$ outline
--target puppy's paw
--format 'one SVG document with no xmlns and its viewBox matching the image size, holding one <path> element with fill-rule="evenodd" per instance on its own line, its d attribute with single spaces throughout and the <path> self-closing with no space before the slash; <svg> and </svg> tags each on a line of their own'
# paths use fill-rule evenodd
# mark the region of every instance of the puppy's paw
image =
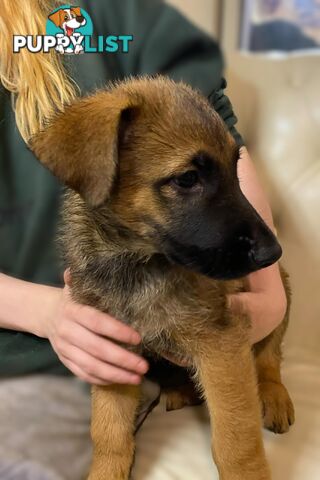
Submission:
<svg viewBox="0 0 320 480">
<path fill-rule="evenodd" d="M 202 404 L 204 401 L 192 385 L 185 385 L 174 390 L 170 390 L 166 392 L 166 410 L 169 411 L 180 409 L 186 406 L 194 406 Z"/>
<path fill-rule="evenodd" d="M 287 432 L 295 420 L 295 417 L 293 404 L 287 391 L 283 384 L 274 382 L 263 382 L 259 384 L 259 394 L 262 406 L 262 412 L 265 428 L 276 433 L 281 434 Z"/>
<path fill-rule="evenodd" d="M 133 458 L 134 452 L 133 447 L 129 444 L 129 451 L 123 450 L 123 452 L 110 452 L 108 455 L 94 454 L 93 460 L 87 480 L 130 480 L 130 475 L 131 469 L 133 462 Z"/>
</svg>

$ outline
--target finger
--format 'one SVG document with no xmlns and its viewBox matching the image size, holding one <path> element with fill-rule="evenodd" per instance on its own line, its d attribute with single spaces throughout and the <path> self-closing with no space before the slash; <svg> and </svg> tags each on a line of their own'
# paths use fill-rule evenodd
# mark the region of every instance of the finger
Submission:
<svg viewBox="0 0 320 480">
<path fill-rule="evenodd" d="M 77 365 L 67 358 L 62 355 L 59 356 L 59 357 L 63 364 L 77 377 L 83 381 L 90 384 L 95 385 L 110 385 L 110 382 L 106 382 L 102 380 L 95 377 L 89 375 Z"/>
<path fill-rule="evenodd" d="M 115 366 L 101 361 L 75 346 L 71 345 L 66 345 L 62 349 L 61 355 L 76 365 L 88 375 L 91 377 L 97 378 L 105 382 L 123 384 L 141 384 L 141 378 L 138 374 L 131 373 L 123 369 L 115 367 Z"/>
<path fill-rule="evenodd" d="M 237 293 L 239 294 L 235 294 L 229 295 L 227 297 L 227 305 L 231 312 L 237 314 L 241 314 L 250 313 L 248 312 L 247 303 L 247 294 L 245 293 Z"/>
<path fill-rule="evenodd" d="M 242 146 L 239 151 L 240 155 L 240 159 L 245 157 L 248 156 L 248 151 L 246 147 L 244 146 Z"/>
<path fill-rule="evenodd" d="M 146 373 L 148 369 L 148 364 L 142 357 L 123 348 L 117 345 L 111 341 L 92 332 L 81 325 L 75 323 L 72 328 L 69 328 L 67 334 L 64 338 L 77 347 L 100 360 L 139 374 L 142 375 Z"/>
<path fill-rule="evenodd" d="M 70 268 L 69 268 L 64 271 L 64 283 L 69 286 L 71 285 L 71 277 Z"/>
<path fill-rule="evenodd" d="M 77 309 L 73 309 L 72 315 L 76 322 L 80 324 L 87 329 L 95 333 L 118 341 L 124 343 L 136 345 L 141 343 L 141 337 L 135 330 L 116 319 L 91 307 L 79 305 Z"/>
<path fill-rule="evenodd" d="M 252 328 L 255 327 L 261 323 L 265 317 L 265 300 L 263 296 L 257 293 L 245 292 L 241 293 L 235 294 L 228 296 L 228 305 L 232 313 L 238 314 L 247 315 L 251 321 Z M 268 317 L 270 317 L 270 313 L 268 313 Z"/>
</svg>

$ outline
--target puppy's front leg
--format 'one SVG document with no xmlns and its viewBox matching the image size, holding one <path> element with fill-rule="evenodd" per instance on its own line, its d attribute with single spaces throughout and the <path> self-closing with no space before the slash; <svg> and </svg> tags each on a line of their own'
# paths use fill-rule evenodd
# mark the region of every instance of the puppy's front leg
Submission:
<svg viewBox="0 0 320 480">
<path fill-rule="evenodd" d="M 226 327 L 223 331 L 212 333 L 200 340 L 196 362 L 198 369 L 198 376 L 206 397 L 212 424 L 212 448 L 214 458 L 218 468 L 221 480 L 267 480 L 271 478 L 269 468 L 266 461 L 262 439 L 260 409 L 254 365 L 247 332 L 242 326 L 240 321 L 239 325 Z"/>
<path fill-rule="evenodd" d="M 135 418 L 140 398 L 140 386 L 118 385 L 112 385 L 103 387 L 98 386 L 92 387 L 92 410 L 91 433 L 94 451 L 93 454 L 93 460 L 88 480 L 128 480 L 134 457 L 134 439 L 133 435 Z"/>
</svg>

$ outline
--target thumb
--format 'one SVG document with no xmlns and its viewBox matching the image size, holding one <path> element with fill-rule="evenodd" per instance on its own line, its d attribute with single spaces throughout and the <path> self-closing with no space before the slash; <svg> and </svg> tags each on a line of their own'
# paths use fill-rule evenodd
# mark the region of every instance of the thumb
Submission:
<svg viewBox="0 0 320 480">
<path fill-rule="evenodd" d="M 229 309 L 230 309 L 232 313 L 241 314 L 248 314 L 250 309 L 248 308 L 250 301 L 250 293 L 244 292 L 240 292 L 242 293 L 232 294 L 227 296 L 227 305 Z"/>
<path fill-rule="evenodd" d="M 70 268 L 69 268 L 64 271 L 64 281 L 67 286 L 70 286 L 71 284 L 71 277 Z"/>
</svg>

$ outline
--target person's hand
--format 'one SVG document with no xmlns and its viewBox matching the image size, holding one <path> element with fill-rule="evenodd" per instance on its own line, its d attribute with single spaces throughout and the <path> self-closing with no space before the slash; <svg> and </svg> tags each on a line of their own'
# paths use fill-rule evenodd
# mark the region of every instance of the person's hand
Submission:
<svg viewBox="0 0 320 480">
<path fill-rule="evenodd" d="M 270 334 L 281 323 L 284 318 L 287 306 L 287 300 L 278 264 L 275 264 L 269 267 L 250 274 L 247 278 L 247 291 L 242 293 L 232 295 L 228 298 L 230 310 L 236 313 L 244 313 L 248 314 L 252 324 L 251 340 L 253 344 L 258 342 Z M 272 230 L 275 231 L 271 210 L 267 197 L 261 185 L 254 166 L 247 150 L 244 146 L 240 152 L 240 159 L 238 163 L 238 177 L 240 182 L 240 186 L 244 194 L 260 215 Z"/>
<path fill-rule="evenodd" d="M 267 336 L 280 325 L 284 318 L 287 306 L 287 300 L 283 284 L 281 279 L 278 264 L 269 267 L 250 274 L 247 278 L 247 291 L 241 293 L 230 295 L 228 299 L 231 311 L 235 313 L 244 313 L 248 314 L 252 324 L 251 337 L 252 344 L 257 343 Z"/>
<path fill-rule="evenodd" d="M 46 336 L 60 359 L 68 369 L 81 379 L 92 384 L 106 385 L 111 383 L 132 384 L 140 384 L 142 375 L 148 371 L 148 364 L 143 358 L 119 346 L 115 342 L 121 342 L 125 344 L 138 345 L 141 339 L 138 333 L 130 327 L 106 314 L 100 312 L 94 308 L 76 303 L 71 298 L 69 286 L 70 278 L 68 271 L 65 272 L 65 287 L 59 292 L 59 297 L 55 303 L 56 307 L 46 319 Z"/>
</svg>

